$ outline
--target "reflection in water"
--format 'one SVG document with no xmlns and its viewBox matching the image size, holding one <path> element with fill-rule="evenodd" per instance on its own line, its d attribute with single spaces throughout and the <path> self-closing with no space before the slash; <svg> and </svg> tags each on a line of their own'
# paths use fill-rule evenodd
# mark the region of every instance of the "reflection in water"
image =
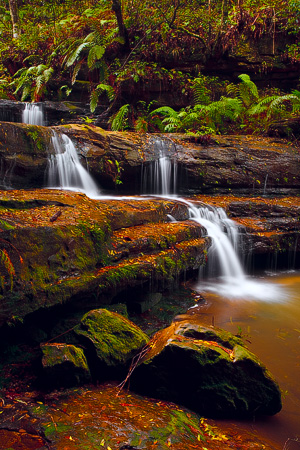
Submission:
<svg viewBox="0 0 300 450">
<path fill-rule="evenodd" d="M 191 313 L 200 315 L 202 321 L 212 323 L 233 333 L 242 333 L 249 349 L 259 357 L 275 377 L 278 382 L 283 393 L 283 410 L 275 416 L 256 420 L 251 423 L 243 422 L 242 426 L 246 427 L 259 434 L 264 438 L 272 440 L 280 449 L 288 441 L 288 450 L 300 450 L 300 387 L 299 383 L 300 367 L 300 278 L 299 274 L 290 274 L 285 276 L 273 277 L 263 281 L 246 280 L 245 287 L 232 285 L 232 291 L 230 291 L 228 283 L 223 280 L 218 284 L 197 284 L 194 288 L 203 294 L 206 300 L 205 304 L 193 309 Z"/>
</svg>

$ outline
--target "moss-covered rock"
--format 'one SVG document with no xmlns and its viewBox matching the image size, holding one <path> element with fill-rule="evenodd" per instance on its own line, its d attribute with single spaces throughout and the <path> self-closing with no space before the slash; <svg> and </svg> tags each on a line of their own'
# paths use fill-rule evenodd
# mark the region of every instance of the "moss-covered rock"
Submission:
<svg viewBox="0 0 300 450">
<path fill-rule="evenodd" d="M 41 345 L 43 355 L 42 362 L 48 385 L 55 386 L 71 386 L 85 383 L 91 380 L 90 373 L 86 358 L 82 349 L 75 346 L 61 343 L 53 343 Z"/>
<path fill-rule="evenodd" d="M 133 323 L 124 317 L 117 313 L 103 309 L 93 310 L 84 315 L 79 326 L 76 327 L 74 331 L 82 339 L 84 344 L 90 349 L 90 354 L 96 369 L 95 376 L 103 378 L 106 372 L 112 373 L 109 369 L 122 370 L 136 353 L 146 345 L 149 339 L 146 334 Z"/>
<path fill-rule="evenodd" d="M 281 410 L 281 396 L 279 388 L 272 376 L 258 358 L 242 345 L 242 341 L 229 333 L 214 327 L 204 327 L 197 324 L 185 322 L 174 323 L 168 328 L 154 335 L 150 342 L 150 350 L 142 362 L 133 373 L 131 380 L 131 387 L 144 394 L 183 404 L 198 412 L 215 417 L 240 416 L 252 416 L 262 414 L 274 415 Z"/>
</svg>

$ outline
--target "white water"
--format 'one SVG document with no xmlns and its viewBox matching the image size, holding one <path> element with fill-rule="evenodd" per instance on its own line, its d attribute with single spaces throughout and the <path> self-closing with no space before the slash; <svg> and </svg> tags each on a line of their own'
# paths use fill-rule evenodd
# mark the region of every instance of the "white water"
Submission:
<svg viewBox="0 0 300 450">
<path fill-rule="evenodd" d="M 159 159 L 153 162 L 148 165 L 143 165 L 142 172 L 142 193 L 148 193 L 166 196 L 176 192 L 177 168 L 177 163 L 167 156 L 160 156 Z"/>
<path fill-rule="evenodd" d="M 88 196 L 92 198 L 99 196 L 99 190 L 96 184 L 86 169 L 81 164 L 75 148 L 71 140 L 65 134 L 59 135 L 53 131 L 52 142 L 55 154 L 50 156 L 49 160 L 48 177 L 48 187 L 58 187 L 65 189 L 84 192 Z"/>
<path fill-rule="evenodd" d="M 30 103 L 26 103 L 25 108 L 23 111 L 22 116 L 22 122 L 27 124 L 44 126 L 44 120 L 42 107 L 39 105 L 34 104 Z"/>
<path fill-rule="evenodd" d="M 141 190 L 143 194 L 163 195 L 168 196 L 166 195 L 176 194 L 177 188 L 177 162 L 174 158 L 175 150 L 175 143 L 170 139 L 164 139 L 155 137 L 149 140 L 149 147 L 157 159 L 147 163 L 142 166 L 141 185 Z"/>
</svg>

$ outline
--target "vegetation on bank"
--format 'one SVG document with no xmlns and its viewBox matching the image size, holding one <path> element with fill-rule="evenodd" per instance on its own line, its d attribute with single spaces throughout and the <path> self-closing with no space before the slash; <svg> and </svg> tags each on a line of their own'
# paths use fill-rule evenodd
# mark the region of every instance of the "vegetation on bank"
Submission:
<svg viewBox="0 0 300 450">
<path fill-rule="evenodd" d="M 217 77 L 204 75 L 202 69 L 208 66 L 215 66 L 218 73 L 218 64 L 238 56 L 255 61 L 261 73 L 271 71 L 274 66 L 294 65 L 300 62 L 299 38 L 300 0 L 285 2 L 278 0 L 265 0 L 228 2 L 224 0 L 166 0 L 139 2 L 135 0 L 72 1 L 6 0 L 0 8 L 0 97 L 26 101 L 34 101 L 89 98 L 91 112 L 104 111 L 112 130 L 134 129 L 138 131 L 183 131 L 198 136 L 220 133 L 244 132 L 251 133 L 268 131 L 274 124 L 299 117 L 300 94 L 296 82 L 287 93 L 273 87 L 266 87 L 260 92 L 247 74 L 236 76 L 233 83 Z M 160 96 L 161 92 L 169 92 L 169 96 Z"/>
</svg>

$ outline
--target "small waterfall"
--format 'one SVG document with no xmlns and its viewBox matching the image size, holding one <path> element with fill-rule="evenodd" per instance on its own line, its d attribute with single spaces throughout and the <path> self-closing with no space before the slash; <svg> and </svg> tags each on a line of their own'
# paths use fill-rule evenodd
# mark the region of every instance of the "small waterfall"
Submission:
<svg viewBox="0 0 300 450">
<path fill-rule="evenodd" d="M 52 142 L 55 154 L 50 156 L 49 160 L 48 177 L 48 187 L 58 187 L 65 189 L 78 191 L 79 190 L 84 192 L 88 196 L 93 198 L 99 195 L 99 189 L 88 172 L 81 164 L 75 148 L 71 140 L 65 134 L 59 135 L 54 131 L 52 138 Z"/>
<path fill-rule="evenodd" d="M 23 111 L 22 118 L 22 122 L 27 124 L 44 126 L 44 116 L 42 106 L 37 104 L 30 103 L 26 103 L 25 108 Z"/>
<path fill-rule="evenodd" d="M 168 156 L 161 156 L 158 160 L 154 161 L 147 165 L 143 165 L 142 170 L 142 193 L 145 194 L 170 195 L 176 193 L 177 166 L 176 161 L 171 160 Z"/>
<path fill-rule="evenodd" d="M 265 177 L 263 192 L 263 196 L 266 196 L 267 190 L 268 172 Z"/>
<path fill-rule="evenodd" d="M 239 242 L 240 233 L 237 225 L 227 217 L 226 213 L 222 208 L 204 207 L 197 207 L 189 203 L 189 214 L 191 219 L 197 222 L 206 228 L 207 234 L 212 240 L 212 245 L 209 250 L 208 259 L 208 274 L 210 277 L 218 274 L 227 279 L 238 280 L 241 284 L 245 279 L 245 274 L 238 256 Z"/>
<path fill-rule="evenodd" d="M 152 138 L 149 143 L 149 147 L 156 157 L 159 157 L 156 160 L 143 164 L 141 178 L 141 188 L 142 194 L 166 195 L 176 194 L 177 188 L 177 162 L 174 158 L 174 152 L 175 144 L 169 139 L 164 139 L 155 137 L 157 138 Z"/>
</svg>

